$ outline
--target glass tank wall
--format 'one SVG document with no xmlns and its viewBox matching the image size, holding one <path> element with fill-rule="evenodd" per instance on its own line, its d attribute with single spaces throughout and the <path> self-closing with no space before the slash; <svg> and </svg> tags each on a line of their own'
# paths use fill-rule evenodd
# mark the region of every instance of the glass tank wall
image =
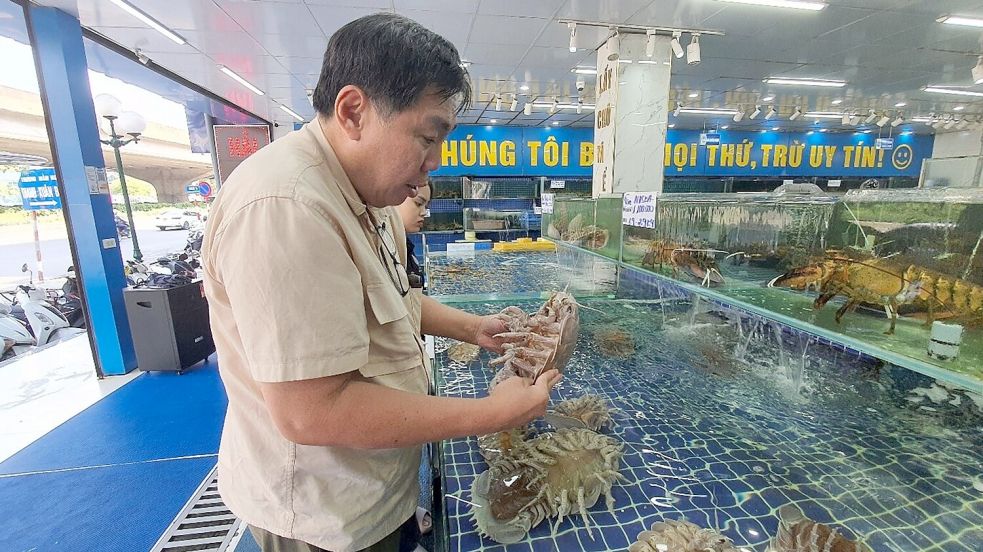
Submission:
<svg viewBox="0 0 983 552">
<path fill-rule="evenodd" d="M 624 263 L 665 276 L 707 296 L 726 300 L 948 382 L 983 391 L 983 192 L 972 190 L 856 190 L 838 198 L 827 196 L 785 196 L 768 193 L 730 194 L 663 194 L 658 198 L 656 228 L 624 227 L 620 258 Z M 592 212 L 587 202 L 556 201 L 550 238 L 616 258 L 609 245 L 617 242 L 613 221 L 620 220 L 620 200 L 600 197 Z M 603 247 L 590 247 L 568 226 L 578 215 L 610 235 Z M 936 326 L 936 341 L 929 355 L 933 321 L 952 327 Z"/>
</svg>

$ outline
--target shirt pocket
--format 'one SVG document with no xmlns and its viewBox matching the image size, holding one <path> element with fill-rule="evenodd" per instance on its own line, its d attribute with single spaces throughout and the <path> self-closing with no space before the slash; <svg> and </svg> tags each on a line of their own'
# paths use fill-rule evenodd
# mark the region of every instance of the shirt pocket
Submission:
<svg viewBox="0 0 983 552">
<path fill-rule="evenodd" d="M 390 283 L 368 284 L 365 289 L 368 306 L 372 313 L 368 320 L 369 340 L 369 356 L 367 364 L 360 369 L 361 374 L 368 379 L 419 368 L 424 364 L 408 308 Z M 387 386 L 403 389 L 407 387 L 416 387 L 405 378 L 387 379 Z"/>
</svg>

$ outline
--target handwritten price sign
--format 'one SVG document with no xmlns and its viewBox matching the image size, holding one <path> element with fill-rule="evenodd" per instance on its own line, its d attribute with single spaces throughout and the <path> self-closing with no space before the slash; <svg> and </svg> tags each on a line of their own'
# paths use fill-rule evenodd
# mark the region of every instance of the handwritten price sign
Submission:
<svg viewBox="0 0 983 552">
<path fill-rule="evenodd" d="M 656 208 L 657 201 L 655 193 L 647 192 L 626 192 L 623 197 L 623 225 L 647 228 L 655 228 Z"/>
</svg>

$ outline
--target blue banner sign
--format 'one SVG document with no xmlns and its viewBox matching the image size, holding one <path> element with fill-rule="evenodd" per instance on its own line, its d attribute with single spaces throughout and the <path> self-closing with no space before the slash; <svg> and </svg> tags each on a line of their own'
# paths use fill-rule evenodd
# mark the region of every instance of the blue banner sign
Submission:
<svg viewBox="0 0 983 552">
<path fill-rule="evenodd" d="M 31 211 L 40 210 L 61 209 L 62 205 L 54 168 L 45 168 L 20 172 L 19 189 L 22 199 L 23 209 Z"/>
<path fill-rule="evenodd" d="M 925 135 L 900 134 L 878 147 L 876 134 L 855 133 L 722 131 L 709 134 L 703 141 L 699 130 L 669 130 L 663 156 L 666 176 L 720 176 L 805 177 L 817 176 L 865 177 L 918 176 L 924 159 L 931 157 L 934 137 Z M 441 168 L 434 172 L 435 176 L 502 176 L 591 177 L 594 155 L 593 130 L 589 128 L 546 128 L 463 125 L 454 130 L 442 146 Z"/>
</svg>

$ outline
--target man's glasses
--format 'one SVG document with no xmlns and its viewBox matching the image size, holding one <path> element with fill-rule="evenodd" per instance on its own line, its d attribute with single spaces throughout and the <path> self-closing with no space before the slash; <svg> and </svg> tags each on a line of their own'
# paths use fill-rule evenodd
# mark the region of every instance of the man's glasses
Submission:
<svg viewBox="0 0 983 552">
<path fill-rule="evenodd" d="M 382 243 L 379 248 L 380 258 L 401 297 L 405 297 L 409 293 L 410 284 L 405 268 L 399 260 L 397 254 L 396 245 L 393 237 L 388 231 L 384 221 L 379 224 L 373 222 L 373 226 Z"/>
</svg>

